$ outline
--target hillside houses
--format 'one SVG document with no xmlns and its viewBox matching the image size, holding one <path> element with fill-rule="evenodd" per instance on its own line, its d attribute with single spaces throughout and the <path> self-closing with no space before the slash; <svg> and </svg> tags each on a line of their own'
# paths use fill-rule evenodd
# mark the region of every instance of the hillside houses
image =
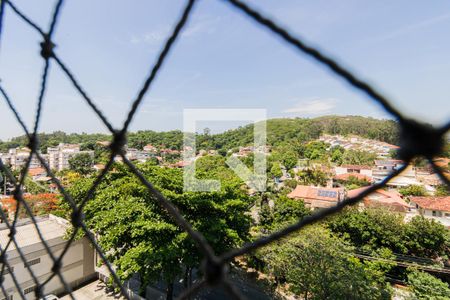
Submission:
<svg viewBox="0 0 450 300">
<path fill-rule="evenodd" d="M 399 149 L 399 147 L 395 145 L 390 144 L 380 141 L 368 139 L 357 136 L 326 135 L 322 135 L 319 140 L 330 144 L 330 147 L 340 146 L 347 150 L 361 150 L 374 153 L 380 158 L 386 158 L 390 157 L 391 152 Z"/>
</svg>

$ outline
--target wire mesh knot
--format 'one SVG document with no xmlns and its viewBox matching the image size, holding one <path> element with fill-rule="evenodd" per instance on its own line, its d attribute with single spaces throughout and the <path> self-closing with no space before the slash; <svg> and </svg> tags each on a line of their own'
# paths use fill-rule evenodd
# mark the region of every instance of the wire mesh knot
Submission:
<svg viewBox="0 0 450 300">
<path fill-rule="evenodd" d="M 441 153 L 444 145 L 443 136 L 441 132 L 430 125 L 411 120 L 407 120 L 401 123 L 400 142 L 399 158 L 408 161 L 417 156 L 422 156 L 431 159 Z"/>
<path fill-rule="evenodd" d="M 32 152 L 35 152 L 39 146 L 39 141 L 36 135 L 34 134 L 30 134 L 27 146 Z"/>
<path fill-rule="evenodd" d="M 127 140 L 126 135 L 124 131 L 116 131 L 114 134 L 114 138 L 111 144 L 110 143 L 110 148 L 112 152 L 112 153 L 120 155 L 125 154 L 125 146 L 127 142 Z"/>
<path fill-rule="evenodd" d="M 72 212 L 71 217 L 71 222 L 73 226 L 77 228 L 81 227 L 84 219 L 84 215 L 81 210 L 77 209 L 76 209 Z"/>
<path fill-rule="evenodd" d="M 203 262 L 203 271 L 205 275 L 205 279 L 207 283 L 211 286 L 216 285 L 222 282 L 226 275 L 228 271 L 228 269 L 227 265 L 222 262 L 218 260 L 205 259 Z"/>
<path fill-rule="evenodd" d="M 40 51 L 41 56 L 45 59 L 48 59 L 54 55 L 53 50 L 53 49 L 55 46 L 55 45 L 50 39 L 48 35 L 47 34 L 44 38 L 44 41 L 40 43 L 41 47 L 41 53 Z"/>
<path fill-rule="evenodd" d="M 56 260 L 58 261 L 55 261 L 51 269 L 52 272 L 55 273 L 56 273 L 60 271 L 62 266 L 61 264 L 61 260 Z"/>
<path fill-rule="evenodd" d="M 9 232 L 8 237 L 11 239 L 13 239 L 16 233 L 17 232 L 15 227 L 11 227 Z"/>
<path fill-rule="evenodd" d="M 21 201 L 23 198 L 23 194 L 21 189 L 20 186 L 16 186 L 16 187 L 13 192 L 13 197 L 16 201 L 21 202 Z"/>
</svg>

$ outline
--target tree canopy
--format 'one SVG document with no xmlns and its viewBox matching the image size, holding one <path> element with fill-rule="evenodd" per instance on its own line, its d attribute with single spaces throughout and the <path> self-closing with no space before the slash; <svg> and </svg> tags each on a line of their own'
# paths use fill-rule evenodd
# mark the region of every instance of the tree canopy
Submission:
<svg viewBox="0 0 450 300">
<path fill-rule="evenodd" d="M 190 237 L 174 223 L 172 219 L 159 205 L 156 200 L 133 174 L 122 165 L 115 165 L 113 170 L 98 187 L 94 196 L 87 204 L 84 210 L 87 226 L 99 235 L 99 243 L 107 252 L 107 256 L 116 267 L 118 275 L 123 279 L 127 279 L 136 272 L 140 275 L 143 286 L 163 280 L 168 286 L 168 295 L 175 279 L 180 277 L 184 271 L 199 267 L 202 256 Z M 140 164 L 139 169 L 167 199 L 176 205 L 181 213 L 198 231 L 202 232 L 216 253 L 221 253 L 248 240 L 249 236 L 250 219 L 246 214 L 249 205 L 247 193 L 240 188 L 241 181 L 224 181 L 219 192 L 183 192 L 182 171 L 178 169 L 161 168 L 150 164 Z M 69 191 L 78 202 L 83 198 L 93 181 L 93 178 L 81 178 L 70 187 Z"/>
</svg>

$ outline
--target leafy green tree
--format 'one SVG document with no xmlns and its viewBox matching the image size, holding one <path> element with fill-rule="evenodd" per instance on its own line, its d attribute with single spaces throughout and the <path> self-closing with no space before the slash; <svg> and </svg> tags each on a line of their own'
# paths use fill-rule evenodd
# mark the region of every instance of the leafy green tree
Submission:
<svg viewBox="0 0 450 300">
<path fill-rule="evenodd" d="M 91 173 L 93 171 L 92 167 L 93 163 L 93 157 L 88 153 L 81 153 L 75 155 L 69 159 L 69 169 L 84 175 Z"/>
<path fill-rule="evenodd" d="M 50 189 L 49 188 L 45 183 L 41 183 L 33 181 L 31 178 L 27 177 L 26 179 L 25 177 L 25 184 L 24 182 L 25 187 L 25 191 L 31 194 L 48 193 L 49 193 Z"/>
<path fill-rule="evenodd" d="M 103 249 L 107 249 L 107 256 L 117 268 L 118 275 L 125 280 L 137 272 L 140 276 L 143 287 L 162 280 L 167 283 L 167 300 L 172 298 L 174 281 L 199 267 L 202 256 L 190 237 L 174 223 L 171 217 L 158 204 L 156 200 L 133 174 L 122 165 L 116 164 L 97 189 L 93 198 L 87 204 L 84 210 L 86 222 L 89 228 L 99 236 L 99 243 Z M 202 232 L 217 254 L 221 253 L 241 244 L 249 239 L 250 218 L 246 213 L 249 206 L 249 199 L 239 180 L 222 180 L 221 190 L 217 192 L 184 192 L 182 170 L 163 168 L 144 163 L 137 166 L 141 171 L 167 199 L 176 205 L 181 213 L 198 231 Z M 79 180 L 70 187 L 69 191 L 77 202 L 84 198 L 94 178 L 84 178 Z M 207 174 L 202 170 L 202 176 Z"/>
<path fill-rule="evenodd" d="M 330 229 L 339 236 L 351 242 L 354 246 L 368 250 L 375 250 L 382 247 L 387 248 L 394 252 L 424 257 L 429 257 L 433 258 L 444 255 L 448 255 L 450 245 L 449 232 L 445 227 L 436 221 L 427 219 L 421 216 L 414 217 L 409 222 L 405 223 L 401 214 L 382 209 L 367 209 L 360 211 L 356 208 L 350 208 L 328 220 L 327 224 Z"/>
<path fill-rule="evenodd" d="M 344 164 L 363 165 L 373 165 L 374 161 L 377 157 L 377 155 L 373 153 L 365 151 L 355 150 L 350 149 L 350 150 L 345 151 L 342 157 L 342 161 Z"/>
<path fill-rule="evenodd" d="M 348 178 L 348 180 L 337 180 L 338 183 L 344 186 L 349 190 L 355 189 L 358 188 L 370 185 L 370 182 L 364 179 L 359 179 L 355 176 L 351 176 L 351 174 Z"/>
<path fill-rule="evenodd" d="M 300 171 L 298 174 L 299 179 L 300 183 L 306 185 L 325 186 L 328 178 L 327 174 L 322 171 L 318 169 L 305 169 L 307 170 Z"/>
<path fill-rule="evenodd" d="M 337 164 L 337 165 L 341 165 L 343 160 L 343 151 L 338 150 L 340 149 L 335 149 L 332 153 L 331 157 L 331 161 Z"/>
<path fill-rule="evenodd" d="M 422 300 L 444 300 L 449 299 L 450 295 L 450 288 L 448 284 L 433 276 L 427 273 L 423 272 L 413 269 L 409 269 L 409 273 L 407 277 L 409 286 L 417 299 Z"/>
<path fill-rule="evenodd" d="M 401 194 L 404 196 L 426 196 L 427 194 L 427 192 L 423 186 L 419 185 L 410 185 L 406 187 L 404 187 L 399 189 L 400 194 Z"/>
<path fill-rule="evenodd" d="M 310 210 L 306 208 L 303 201 L 291 199 L 283 195 L 281 195 L 274 199 L 274 205 L 271 210 L 268 205 L 263 205 L 263 210 L 260 215 L 260 225 L 266 229 L 271 230 L 275 228 L 280 228 L 298 221 L 310 214 Z"/>
<path fill-rule="evenodd" d="M 271 167 L 270 172 L 271 176 L 278 178 L 282 177 L 283 174 L 281 168 L 280 164 L 275 162 L 274 164 L 273 162 L 272 169 Z"/>
<path fill-rule="evenodd" d="M 405 224 L 405 237 L 406 245 L 410 253 L 418 256 L 427 257 L 432 257 L 434 258 L 443 255 L 450 254 L 450 234 L 448 229 L 440 223 L 432 219 L 428 219 L 422 216 L 414 216 L 409 222 Z"/>
<path fill-rule="evenodd" d="M 450 192 L 449 188 L 445 184 L 441 184 L 436 187 L 435 196 L 450 196 Z"/>
<path fill-rule="evenodd" d="M 280 160 L 280 161 L 287 170 L 289 170 L 296 166 L 298 159 L 297 154 L 292 150 L 287 150 L 285 149 L 278 153 Z"/>
<path fill-rule="evenodd" d="M 312 141 L 307 144 L 305 149 L 304 156 L 309 159 L 314 160 L 322 160 L 326 159 L 327 155 L 327 147 L 330 145 L 326 143 L 321 141 Z"/>
<path fill-rule="evenodd" d="M 370 209 L 366 208 L 364 211 L 360 211 L 355 207 L 351 207 L 336 215 L 329 219 L 327 223 L 330 229 L 339 236 L 350 242 L 356 247 L 367 248 L 373 250 L 383 247 L 390 249 L 394 252 L 401 253 L 407 253 L 407 248 L 404 239 L 404 229 L 403 216 L 383 209 Z"/>
<path fill-rule="evenodd" d="M 347 245 L 340 239 L 331 235 L 329 231 L 319 226 L 312 226 L 303 230 L 294 236 L 274 243 L 258 251 L 257 256 L 264 262 L 266 271 L 273 275 L 278 282 L 286 282 L 294 293 L 306 299 L 390 299 L 390 291 L 385 282 L 383 274 L 374 271 L 373 267 L 368 267 L 358 259 L 351 256 L 352 248 Z"/>
</svg>

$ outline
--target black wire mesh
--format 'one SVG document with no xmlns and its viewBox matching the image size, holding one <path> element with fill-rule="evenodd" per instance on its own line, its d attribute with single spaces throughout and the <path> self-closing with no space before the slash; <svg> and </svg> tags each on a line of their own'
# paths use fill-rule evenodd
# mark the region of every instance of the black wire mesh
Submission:
<svg viewBox="0 0 450 300">
<path fill-rule="evenodd" d="M 34 281 L 36 298 L 42 297 L 43 287 L 56 275 L 73 300 L 72 290 L 61 274 L 62 260 L 79 231 L 83 232 L 100 256 L 110 273 L 114 282 L 125 298 L 130 299 L 130 296 L 94 237 L 85 224 L 83 218 L 83 207 L 93 196 L 96 189 L 110 169 L 116 156 L 121 156 L 125 164 L 154 196 L 159 203 L 172 217 L 178 226 L 188 233 L 204 256 L 203 269 L 204 278 L 180 295 L 181 300 L 190 297 L 208 286 L 222 286 L 234 299 L 244 298 L 227 278 L 228 264 L 235 258 L 266 245 L 308 225 L 320 221 L 325 217 L 340 211 L 345 207 L 356 203 L 372 192 L 384 186 L 393 178 L 405 170 L 413 158 L 420 156 L 427 159 L 441 180 L 450 188 L 450 181 L 432 159 L 442 152 L 445 136 L 450 127 L 450 122 L 441 128 L 437 128 L 406 117 L 399 111 L 383 96 L 367 83 L 357 77 L 334 60 L 321 53 L 318 49 L 312 47 L 245 3 L 238 0 L 222 0 L 231 6 L 299 52 L 309 56 L 319 64 L 329 68 L 331 72 L 345 80 L 350 86 L 364 93 L 398 121 L 400 128 L 400 158 L 406 162 L 402 167 L 388 176 L 381 182 L 373 185 L 356 196 L 347 199 L 333 207 L 322 210 L 268 236 L 260 238 L 239 248 L 217 256 L 202 234 L 194 229 L 183 217 L 175 206 L 160 193 L 125 156 L 126 132 L 144 97 L 148 91 L 191 14 L 196 0 L 188 0 L 179 19 L 161 50 L 151 71 L 139 92 L 137 98 L 133 100 L 129 113 L 121 129 L 115 129 L 83 88 L 78 80 L 55 51 L 52 39 L 61 11 L 63 0 L 58 0 L 55 6 L 49 28 L 46 32 L 30 19 L 9 0 L 1 0 L 0 9 L 0 39 L 2 28 L 2 21 L 5 10 L 9 9 L 42 36 L 41 53 L 44 63 L 33 131 L 29 131 L 2 85 L 0 91 L 8 106 L 28 138 L 30 155 L 17 180 L 0 159 L 0 168 L 15 187 L 14 198 L 17 204 L 16 216 L 11 223 L 0 208 L 0 216 L 9 230 L 9 242 L 1 249 L 0 262 L 1 266 L 0 285 L 3 295 L 7 298 L 7 292 L 3 284 L 5 274 L 9 273 L 21 298 L 25 300 L 25 295 L 16 278 L 6 257 L 6 253 L 11 245 L 15 246 L 22 261 L 27 263 L 16 239 L 17 214 L 21 205 L 30 217 L 41 241 L 53 262 L 52 275 L 41 283 L 30 268 L 26 268 Z M 37 135 L 41 118 L 41 110 L 44 102 L 48 73 L 52 62 L 56 63 L 86 102 L 107 127 L 113 136 L 113 140 L 110 146 L 110 159 L 91 187 L 85 198 L 78 206 L 50 169 L 45 160 L 38 151 L 39 140 Z M 61 254 L 55 258 L 39 229 L 36 219 L 22 194 L 24 182 L 33 154 L 40 161 L 61 194 L 70 206 L 72 213 L 70 221 L 74 228 Z"/>
</svg>

